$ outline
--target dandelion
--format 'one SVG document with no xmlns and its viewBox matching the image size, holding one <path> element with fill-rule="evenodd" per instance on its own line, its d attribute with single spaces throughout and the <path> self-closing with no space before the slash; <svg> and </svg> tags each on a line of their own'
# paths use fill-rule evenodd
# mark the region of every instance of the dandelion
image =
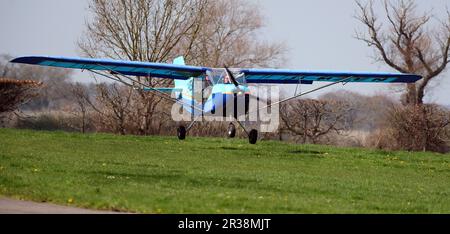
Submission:
<svg viewBox="0 0 450 234">
<path fill-rule="evenodd" d="M 73 203 L 73 198 L 70 198 L 66 201 L 69 203 Z"/>
</svg>

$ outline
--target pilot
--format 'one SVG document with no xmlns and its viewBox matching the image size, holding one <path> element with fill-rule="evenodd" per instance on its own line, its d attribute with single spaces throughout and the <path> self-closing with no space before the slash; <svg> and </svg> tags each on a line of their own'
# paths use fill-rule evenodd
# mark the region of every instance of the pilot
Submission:
<svg viewBox="0 0 450 234">
<path fill-rule="evenodd" d="M 231 83 L 230 78 L 228 75 L 229 74 L 225 74 L 223 81 L 224 84 L 228 84 Z"/>
</svg>

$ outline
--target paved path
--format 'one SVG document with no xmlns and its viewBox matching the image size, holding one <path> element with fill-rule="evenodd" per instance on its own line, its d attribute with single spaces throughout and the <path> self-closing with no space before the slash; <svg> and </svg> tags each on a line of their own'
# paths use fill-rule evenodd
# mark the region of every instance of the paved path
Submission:
<svg viewBox="0 0 450 234">
<path fill-rule="evenodd" d="M 46 203 L 42 203 L 26 201 L 16 200 L 13 199 L 0 197 L 0 214 L 119 214 L 119 212 L 105 211 L 93 210 L 64 206 Z"/>
</svg>

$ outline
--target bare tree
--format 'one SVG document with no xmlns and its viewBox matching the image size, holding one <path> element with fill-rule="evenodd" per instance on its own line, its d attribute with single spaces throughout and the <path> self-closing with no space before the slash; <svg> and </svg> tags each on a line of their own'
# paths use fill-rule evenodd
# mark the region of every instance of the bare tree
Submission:
<svg viewBox="0 0 450 234">
<path fill-rule="evenodd" d="M 87 25 L 86 37 L 79 44 L 82 53 L 92 57 L 105 57 L 117 59 L 124 59 L 138 61 L 165 62 L 174 57 L 175 49 L 182 39 L 198 30 L 199 21 L 202 16 L 198 12 L 205 7 L 205 1 L 192 1 L 188 0 L 176 1 L 155 1 L 137 0 L 133 1 L 117 0 L 111 1 L 95 0 L 89 4 L 95 19 Z M 138 90 L 139 95 L 132 95 L 132 88 L 126 94 L 131 98 L 138 98 L 133 102 L 129 101 L 127 112 L 135 111 L 138 113 L 134 121 L 140 123 L 141 134 L 148 134 L 154 108 L 161 102 L 161 98 L 150 93 Z M 143 83 L 149 86 L 166 86 L 170 84 L 170 80 L 160 79 L 154 79 L 150 77 L 136 77 L 137 83 Z M 102 91 L 107 91 L 102 87 L 98 88 L 103 97 L 109 97 Z M 131 106 L 132 103 L 142 103 L 137 107 Z M 105 105 L 111 107 L 118 107 L 114 105 Z M 124 116 L 119 118 L 124 120 Z M 118 112 L 124 114 L 126 112 Z"/>
<path fill-rule="evenodd" d="M 121 135 L 125 135 L 127 129 L 126 127 L 129 109 L 128 107 L 131 102 L 132 90 L 127 87 L 121 85 L 115 84 L 108 85 L 108 84 L 103 83 L 97 86 L 97 93 L 96 100 L 100 105 L 95 104 L 95 105 L 89 102 L 93 109 L 98 113 L 100 118 L 99 120 L 105 129 L 112 128 L 116 133 L 120 133 Z"/>
<path fill-rule="evenodd" d="M 404 104 L 422 104 L 426 89 L 431 80 L 443 72 L 449 62 L 450 36 L 450 10 L 446 11 L 446 19 L 438 20 L 439 27 L 433 27 L 432 16 L 432 12 L 425 12 L 419 13 L 415 1 L 401 0 L 393 2 L 385 0 L 384 5 L 384 12 L 387 24 L 382 22 L 374 12 L 374 2 L 370 0 L 365 4 L 359 1 L 356 2 L 358 7 L 359 13 L 356 17 L 366 28 L 366 32 L 356 32 L 356 38 L 375 48 L 377 61 L 381 61 L 396 70 L 403 73 L 408 73 L 419 74 L 423 76 L 422 80 L 414 84 L 407 84 L 407 89 L 404 100 Z"/>
<path fill-rule="evenodd" d="M 280 115 L 283 125 L 283 131 L 287 131 L 292 133 L 296 136 L 300 137 L 301 142 L 305 143 L 309 141 L 313 143 L 318 143 L 321 138 L 331 133 L 341 134 L 348 129 L 348 125 L 345 124 L 345 116 L 349 111 L 349 107 L 346 103 L 338 101 L 326 100 L 302 99 L 298 100 L 294 100 L 281 105 L 280 110 Z"/>
<path fill-rule="evenodd" d="M 101 57 L 156 62 L 168 62 L 176 56 L 183 55 L 192 65 L 215 66 L 221 66 L 225 64 L 229 66 L 274 65 L 283 61 L 284 45 L 279 43 L 270 43 L 262 41 L 258 37 L 263 26 L 263 19 L 258 5 L 240 0 L 220 0 L 216 1 L 198 0 L 134 0 L 130 1 L 120 0 L 107 1 L 103 0 L 93 0 L 90 5 L 95 20 L 87 24 L 86 37 L 78 43 L 83 54 L 93 57 Z"/>
<path fill-rule="evenodd" d="M 30 80 L 19 80 L 0 78 L 0 118 L 2 121 L 6 113 L 12 112 L 16 110 L 20 106 L 32 99 L 32 98 L 37 96 L 36 89 L 42 85 L 42 83 Z"/>
<path fill-rule="evenodd" d="M 345 117 L 345 122 L 352 130 L 367 131 L 371 131 L 375 130 L 380 127 L 381 122 L 386 116 L 390 106 L 394 105 L 394 100 L 390 99 L 390 98 L 383 95 L 367 96 L 358 93 L 342 90 L 338 90 L 340 91 L 330 92 L 320 96 L 319 99 L 324 100 L 330 100 L 339 101 L 345 103 L 350 107 Z"/>
<path fill-rule="evenodd" d="M 284 62 L 285 45 L 282 43 L 271 43 L 261 40 L 261 29 L 264 25 L 264 19 L 261 13 L 260 7 L 256 4 L 240 0 L 220 0 L 216 1 L 209 1 L 205 12 L 201 22 L 200 31 L 194 40 L 183 53 L 192 64 L 213 67 L 221 67 L 225 65 L 237 67 L 247 67 L 251 66 L 266 67 L 270 66 L 274 67 L 282 65 Z"/>
<path fill-rule="evenodd" d="M 75 101 L 76 107 L 74 111 L 73 110 L 74 115 L 80 118 L 81 122 L 78 127 L 82 133 L 85 133 L 86 131 L 88 119 L 88 111 L 90 107 L 90 98 L 89 91 L 86 85 L 84 85 L 78 82 L 71 84 L 70 95 L 72 96 L 74 103 Z"/>
<path fill-rule="evenodd" d="M 282 59 L 284 52 L 282 44 L 272 44 L 260 41 L 258 37 L 259 30 L 262 26 L 262 18 L 256 5 L 240 0 L 221 0 L 215 1 L 199 0 L 91 0 L 90 8 L 94 16 L 93 20 L 87 24 L 85 36 L 79 43 L 80 50 L 84 54 L 91 57 L 102 57 L 140 61 L 159 62 L 167 62 L 179 55 L 183 55 L 189 64 L 207 66 L 225 65 L 232 66 L 259 66 L 279 63 Z M 129 89 L 129 92 L 136 92 L 131 97 L 126 114 L 133 116 L 133 123 L 140 123 L 139 134 L 150 134 L 151 126 L 160 104 L 164 103 L 161 98 L 150 92 Z M 136 77 L 136 82 L 145 84 L 153 87 L 170 85 L 171 80 L 148 77 Z"/>
<path fill-rule="evenodd" d="M 450 113 L 448 109 L 434 104 L 423 104 L 425 105 L 407 106 L 392 105 L 387 115 L 380 130 L 375 132 L 369 136 L 367 140 L 369 146 L 391 150 L 427 151 L 432 151 L 444 153 L 450 150 L 449 144 L 450 134 Z"/>
</svg>

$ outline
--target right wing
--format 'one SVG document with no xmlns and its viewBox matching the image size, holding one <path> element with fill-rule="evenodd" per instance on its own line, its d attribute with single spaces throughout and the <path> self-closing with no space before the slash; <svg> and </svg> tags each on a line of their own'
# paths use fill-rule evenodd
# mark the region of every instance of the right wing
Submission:
<svg viewBox="0 0 450 234">
<path fill-rule="evenodd" d="M 57 67 L 77 69 L 101 71 L 107 71 L 123 75 L 138 76 L 146 76 L 162 78 L 177 79 L 185 80 L 194 77 L 198 77 L 204 74 L 209 68 L 192 66 L 161 63 L 142 62 L 117 60 L 103 59 L 76 58 L 41 56 L 28 56 L 26 57 L 22 57 L 16 58 L 11 61 L 13 63 L 17 63 Z"/>
</svg>

